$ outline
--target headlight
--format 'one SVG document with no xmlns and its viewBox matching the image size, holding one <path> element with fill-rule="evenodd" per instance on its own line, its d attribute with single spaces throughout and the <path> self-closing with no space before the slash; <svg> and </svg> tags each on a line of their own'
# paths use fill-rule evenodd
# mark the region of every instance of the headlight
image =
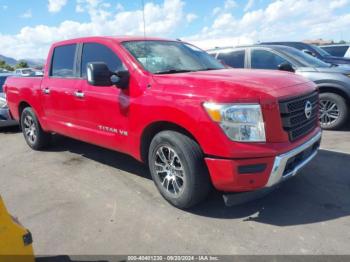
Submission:
<svg viewBox="0 0 350 262">
<path fill-rule="evenodd" d="M 0 99 L 0 108 L 4 108 L 7 107 L 7 103 L 5 99 L 1 98 Z"/>
<path fill-rule="evenodd" d="M 266 142 L 265 129 L 261 108 L 259 104 L 226 104 L 208 103 L 204 103 L 204 107 L 213 121 L 217 122 L 229 138 L 234 141 L 249 142 Z"/>
</svg>

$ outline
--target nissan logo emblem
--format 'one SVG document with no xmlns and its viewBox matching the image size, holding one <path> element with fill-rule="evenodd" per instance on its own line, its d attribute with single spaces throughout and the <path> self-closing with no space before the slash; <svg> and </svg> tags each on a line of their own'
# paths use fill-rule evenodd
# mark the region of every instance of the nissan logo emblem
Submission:
<svg viewBox="0 0 350 262">
<path fill-rule="evenodd" d="M 305 104 L 305 107 L 304 112 L 307 119 L 311 119 L 310 118 L 312 114 L 312 103 L 309 101 L 308 100 Z"/>
</svg>

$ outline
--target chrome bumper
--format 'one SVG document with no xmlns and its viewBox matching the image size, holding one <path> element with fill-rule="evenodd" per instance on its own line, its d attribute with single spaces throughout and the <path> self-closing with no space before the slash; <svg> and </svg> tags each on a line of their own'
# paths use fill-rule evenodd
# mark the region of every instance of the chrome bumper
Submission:
<svg viewBox="0 0 350 262">
<path fill-rule="evenodd" d="M 305 143 L 294 149 L 288 152 L 283 154 L 276 157 L 274 163 L 269 179 L 265 187 L 270 188 L 284 180 L 294 176 L 308 163 L 317 155 L 320 139 L 321 141 L 321 132 L 320 132 Z M 317 143 L 317 147 L 310 155 L 295 166 L 292 170 L 285 174 L 285 168 L 286 170 L 288 160 L 296 156 L 311 147 L 312 147 Z"/>
</svg>

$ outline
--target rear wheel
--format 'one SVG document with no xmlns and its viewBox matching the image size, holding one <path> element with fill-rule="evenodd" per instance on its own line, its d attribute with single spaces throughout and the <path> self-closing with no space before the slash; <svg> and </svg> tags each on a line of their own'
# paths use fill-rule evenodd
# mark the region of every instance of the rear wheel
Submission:
<svg viewBox="0 0 350 262">
<path fill-rule="evenodd" d="M 22 111 L 21 118 L 21 126 L 24 137 L 27 143 L 32 149 L 36 150 L 40 150 L 48 146 L 49 142 L 50 142 L 51 134 L 43 131 L 39 122 L 32 108 L 28 107 Z"/>
<path fill-rule="evenodd" d="M 320 93 L 320 122 L 323 129 L 329 130 L 333 130 L 338 129 L 342 127 L 346 121 L 348 117 L 348 113 L 349 109 L 344 98 L 337 94 L 331 93 Z"/>
<path fill-rule="evenodd" d="M 188 208 L 193 206 L 205 199 L 208 194 L 211 187 L 209 176 L 204 161 L 203 155 L 198 144 L 189 137 L 177 132 L 171 131 L 163 131 L 155 136 L 151 143 L 149 153 L 149 168 L 154 182 L 162 196 L 173 205 L 182 209 Z"/>
</svg>

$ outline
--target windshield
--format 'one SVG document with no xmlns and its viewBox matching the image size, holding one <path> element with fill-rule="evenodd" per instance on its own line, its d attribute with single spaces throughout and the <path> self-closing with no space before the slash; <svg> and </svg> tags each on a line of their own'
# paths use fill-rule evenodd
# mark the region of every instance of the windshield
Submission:
<svg viewBox="0 0 350 262">
<path fill-rule="evenodd" d="M 313 49 L 314 49 L 322 56 L 331 56 L 328 52 L 319 47 L 315 45 L 311 45 Z"/>
<path fill-rule="evenodd" d="M 224 66 L 214 58 L 205 52 L 191 45 L 184 43 L 172 41 L 132 41 L 128 42 L 124 42 L 123 45 L 137 60 L 146 70 L 154 74 L 175 73 L 196 71 L 215 70 L 224 69 Z"/>
<path fill-rule="evenodd" d="M 324 68 L 331 67 L 331 65 L 322 61 L 317 58 L 316 58 L 297 49 L 288 47 L 282 47 L 280 48 L 284 53 L 284 54 L 294 59 L 302 65 L 302 66 L 307 67 Z"/>
</svg>

